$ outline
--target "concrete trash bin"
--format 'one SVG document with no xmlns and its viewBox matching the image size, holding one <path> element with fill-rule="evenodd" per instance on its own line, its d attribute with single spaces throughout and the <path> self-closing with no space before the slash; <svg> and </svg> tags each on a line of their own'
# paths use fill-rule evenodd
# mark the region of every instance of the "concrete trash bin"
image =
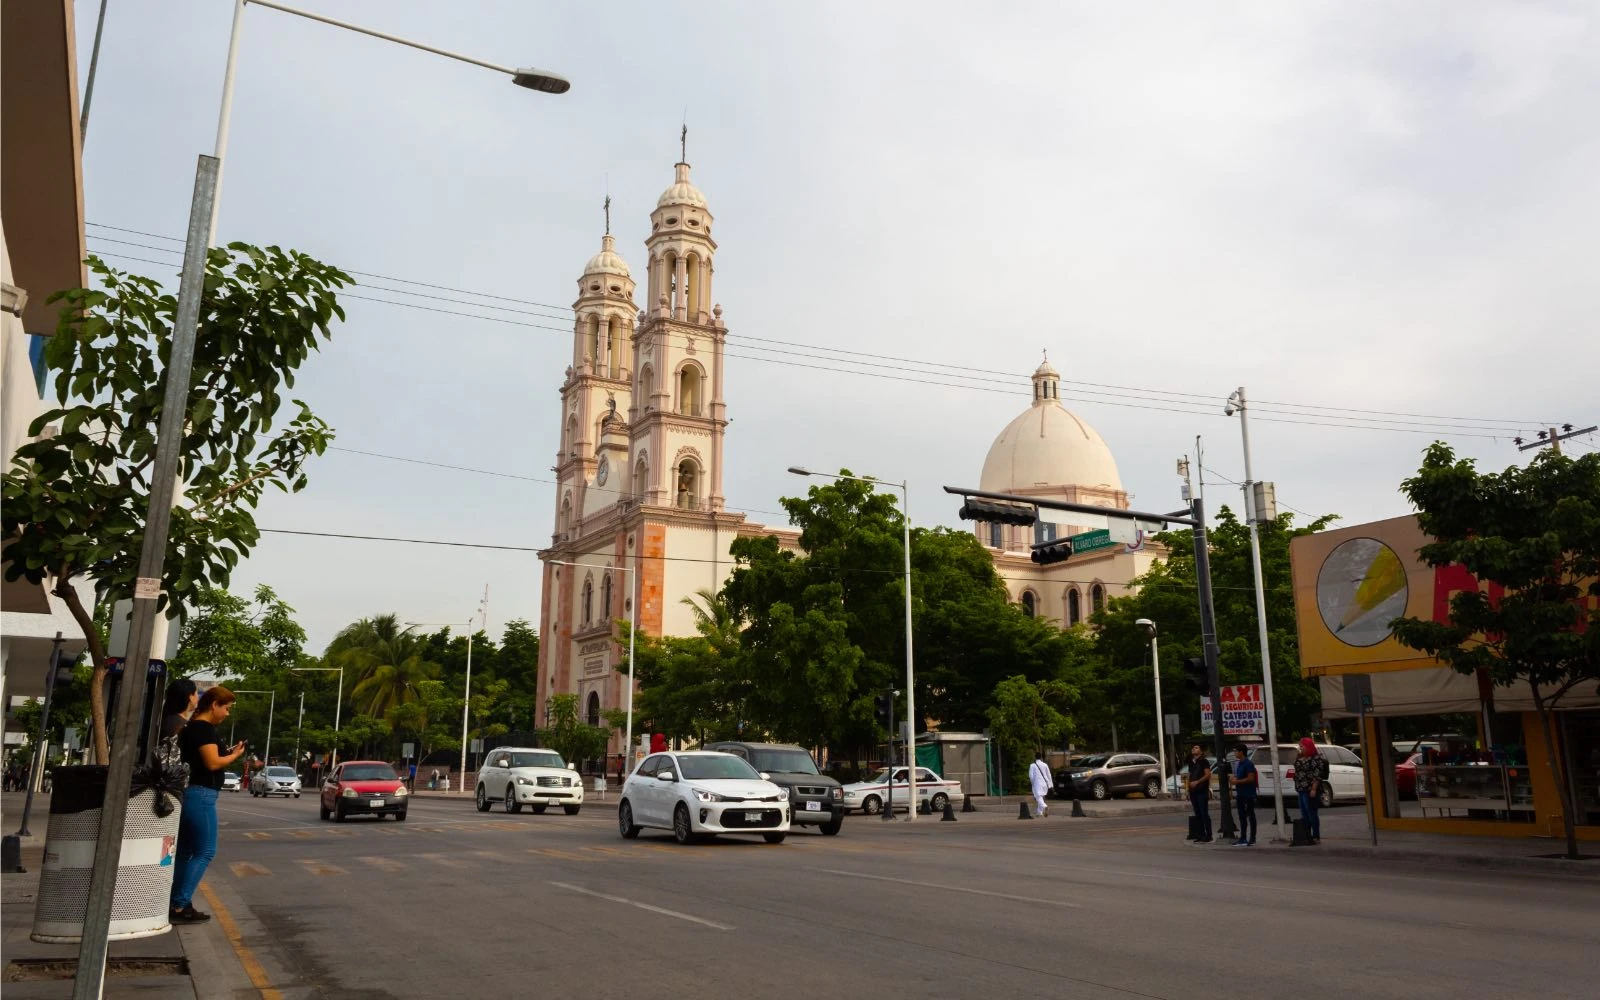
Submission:
<svg viewBox="0 0 1600 1000">
<path fill-rule="evenodd" d="M 107 767 L 94 765 L 56 768 L 31 940 L 43 943 L 76 943 L 81 940 L 96 841 L 104 798 Z M 181 789 L 175 796 L 169 787 L 165 797 L 174 808 L 164 817 L 156 815 L 154 807 L 159 790 L 147 787 L 127 800 L 125 826 L 108 938 L 113 941 L 158 935 L 170 929 L 168 915 L 181 807 Z"/>
</svg>

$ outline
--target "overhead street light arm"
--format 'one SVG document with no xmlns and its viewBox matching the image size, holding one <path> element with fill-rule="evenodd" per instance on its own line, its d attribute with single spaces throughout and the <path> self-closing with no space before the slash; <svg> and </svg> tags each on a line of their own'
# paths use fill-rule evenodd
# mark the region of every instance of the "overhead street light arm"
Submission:
<svg viewBox="0 0 1600 1000">
<path fill-rule="evenodd" d="M 1060 501 L 1043 498 L 950 486 L 944 486 L 944 491 L 949 494 L 1055 510 L 1092 514 L 1122 519 L 1174 523 L 1197 527 L 1200 523 L 1190 514 L 1161 514 Z"/>
</svg>

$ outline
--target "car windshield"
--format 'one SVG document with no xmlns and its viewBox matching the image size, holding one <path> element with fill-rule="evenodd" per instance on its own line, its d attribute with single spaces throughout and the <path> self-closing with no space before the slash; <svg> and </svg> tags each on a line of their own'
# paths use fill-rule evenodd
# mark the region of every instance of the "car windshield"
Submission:
<svg viewBox="0 0 1600 1000">
<path fill-rule="evenodd" d="M 553 752 L 513 752 L 511 756 L 511 766 L 519 768 L 524 767 L 542 767 L 564 769 L 566 765 L 560 755 Z"/>
<path fill-rule="evenodd" d="M 275 777 L 292 778 L 296 776 L 296 772 L 291 768 L 284 766 L 271 766 L 266 769 L 266 774 Z"/>
<path fill-rule="evenodd" d="M 1105 766 L 1110 759 L 1110 755 L 1103 754 L 1086 757 L 1077 762 L 1076 767 L 1080 768 L 1091 769 Z"/>
<path fill-rule="evenodd" d="M 347 766 L 342 773 L 342 780 L 349 781 L 371 781 L 398 780 L 394 770 L 389 766 L 380 764 L 368 765 Z"/>
<path fill-rule="evenodd" d="M 759 775 L 751 766 L 741 759 L 730 755 L 707 755 L 685 756 L 678 758 L 682 777 L 687 780 L 730 779 L 759 779 Z"/>
<path fill-rule="evenodd" d="M 803 750 L 795 749 L 751 748 L 752 763 L 758 771 L 809 774 L 819 774 L 811 755 Z"/>
</svg>

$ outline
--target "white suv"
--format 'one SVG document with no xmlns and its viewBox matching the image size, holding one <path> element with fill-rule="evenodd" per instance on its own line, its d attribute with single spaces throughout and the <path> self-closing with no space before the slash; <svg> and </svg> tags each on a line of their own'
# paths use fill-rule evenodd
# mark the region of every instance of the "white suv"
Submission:
<svg viewBox="0 0 1600 1000">
<path fill-rule="evenodd" d="M 507 813 L 519 812 L 525 803 L 537 814 L 543 814 L 548 806 L 560 805 L 567 815 L 578 815 L 584 800 L 583 785 L 574 765 L 565 763 L 559 754 L 548 749 L 505 747 L 490 752 L 477 776 L 475 799 L 478 812 L 488 811 L 492 801 L 500 801 Z"/>
<path fill-rule="evenodd" d="M 1323 784 L 1320 794 L 1320 805 L 1325 808 L 1337 801 L 1365 801 L 1364 772 L 1361 759 L 1343 747 L 1327 744 L 1317 744 L 1317 750 L 1329 763 L 1329 780 Z M 1274 782 L 1271 749 L 1262 744 L 1251 751 L 1251 759 L 1257 768 L 1259 784 L 1258 795 L 1268 800 L 1278 795 L 1278 787 Z M 1298 744 L 1279 744 L 1277 749 L 1279 766 L 1287 804 L 1292 805 L 1296 796 L 1292 765 L 1299 753 Z"/>
</svg>

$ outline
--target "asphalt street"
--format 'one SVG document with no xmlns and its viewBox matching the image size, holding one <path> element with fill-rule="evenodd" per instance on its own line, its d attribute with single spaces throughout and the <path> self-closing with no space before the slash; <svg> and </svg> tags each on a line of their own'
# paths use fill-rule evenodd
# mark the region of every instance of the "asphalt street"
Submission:
<svg viewBox="0 0 1600 1000">
<path fill-rule="evenodd" d="M 224 832 L 206 887 L 242 930 L 242 941 L 282 997 L 389 998 L 529 995 L 534 989 L 594 997 L 1200 997 L 1341 996 L 1383 998 L 1593 997 L 1600 883 L 1525 872 L 1437 871 L 1294 851 L 1185 845 L 1183 816 L 1018 821 L 993 809 L 946 824 L 925 816 L 913 824 L 852 817 L 837 838 L 800 830 L 780 846 L 737 837 L 682 848 L 661 832 L 626 841 L 616 833 L 615 795 L 590 801 L 580 816 L 479 813 L 465 800 L 415 797 L 407 823 L 356 818 L 341 824 L 319 822 L 315 797 L 266 800 L 227 794 L 219 805 Z M 1334 823 L 1360 823 L 1358 809 Z"/>
</svg>

